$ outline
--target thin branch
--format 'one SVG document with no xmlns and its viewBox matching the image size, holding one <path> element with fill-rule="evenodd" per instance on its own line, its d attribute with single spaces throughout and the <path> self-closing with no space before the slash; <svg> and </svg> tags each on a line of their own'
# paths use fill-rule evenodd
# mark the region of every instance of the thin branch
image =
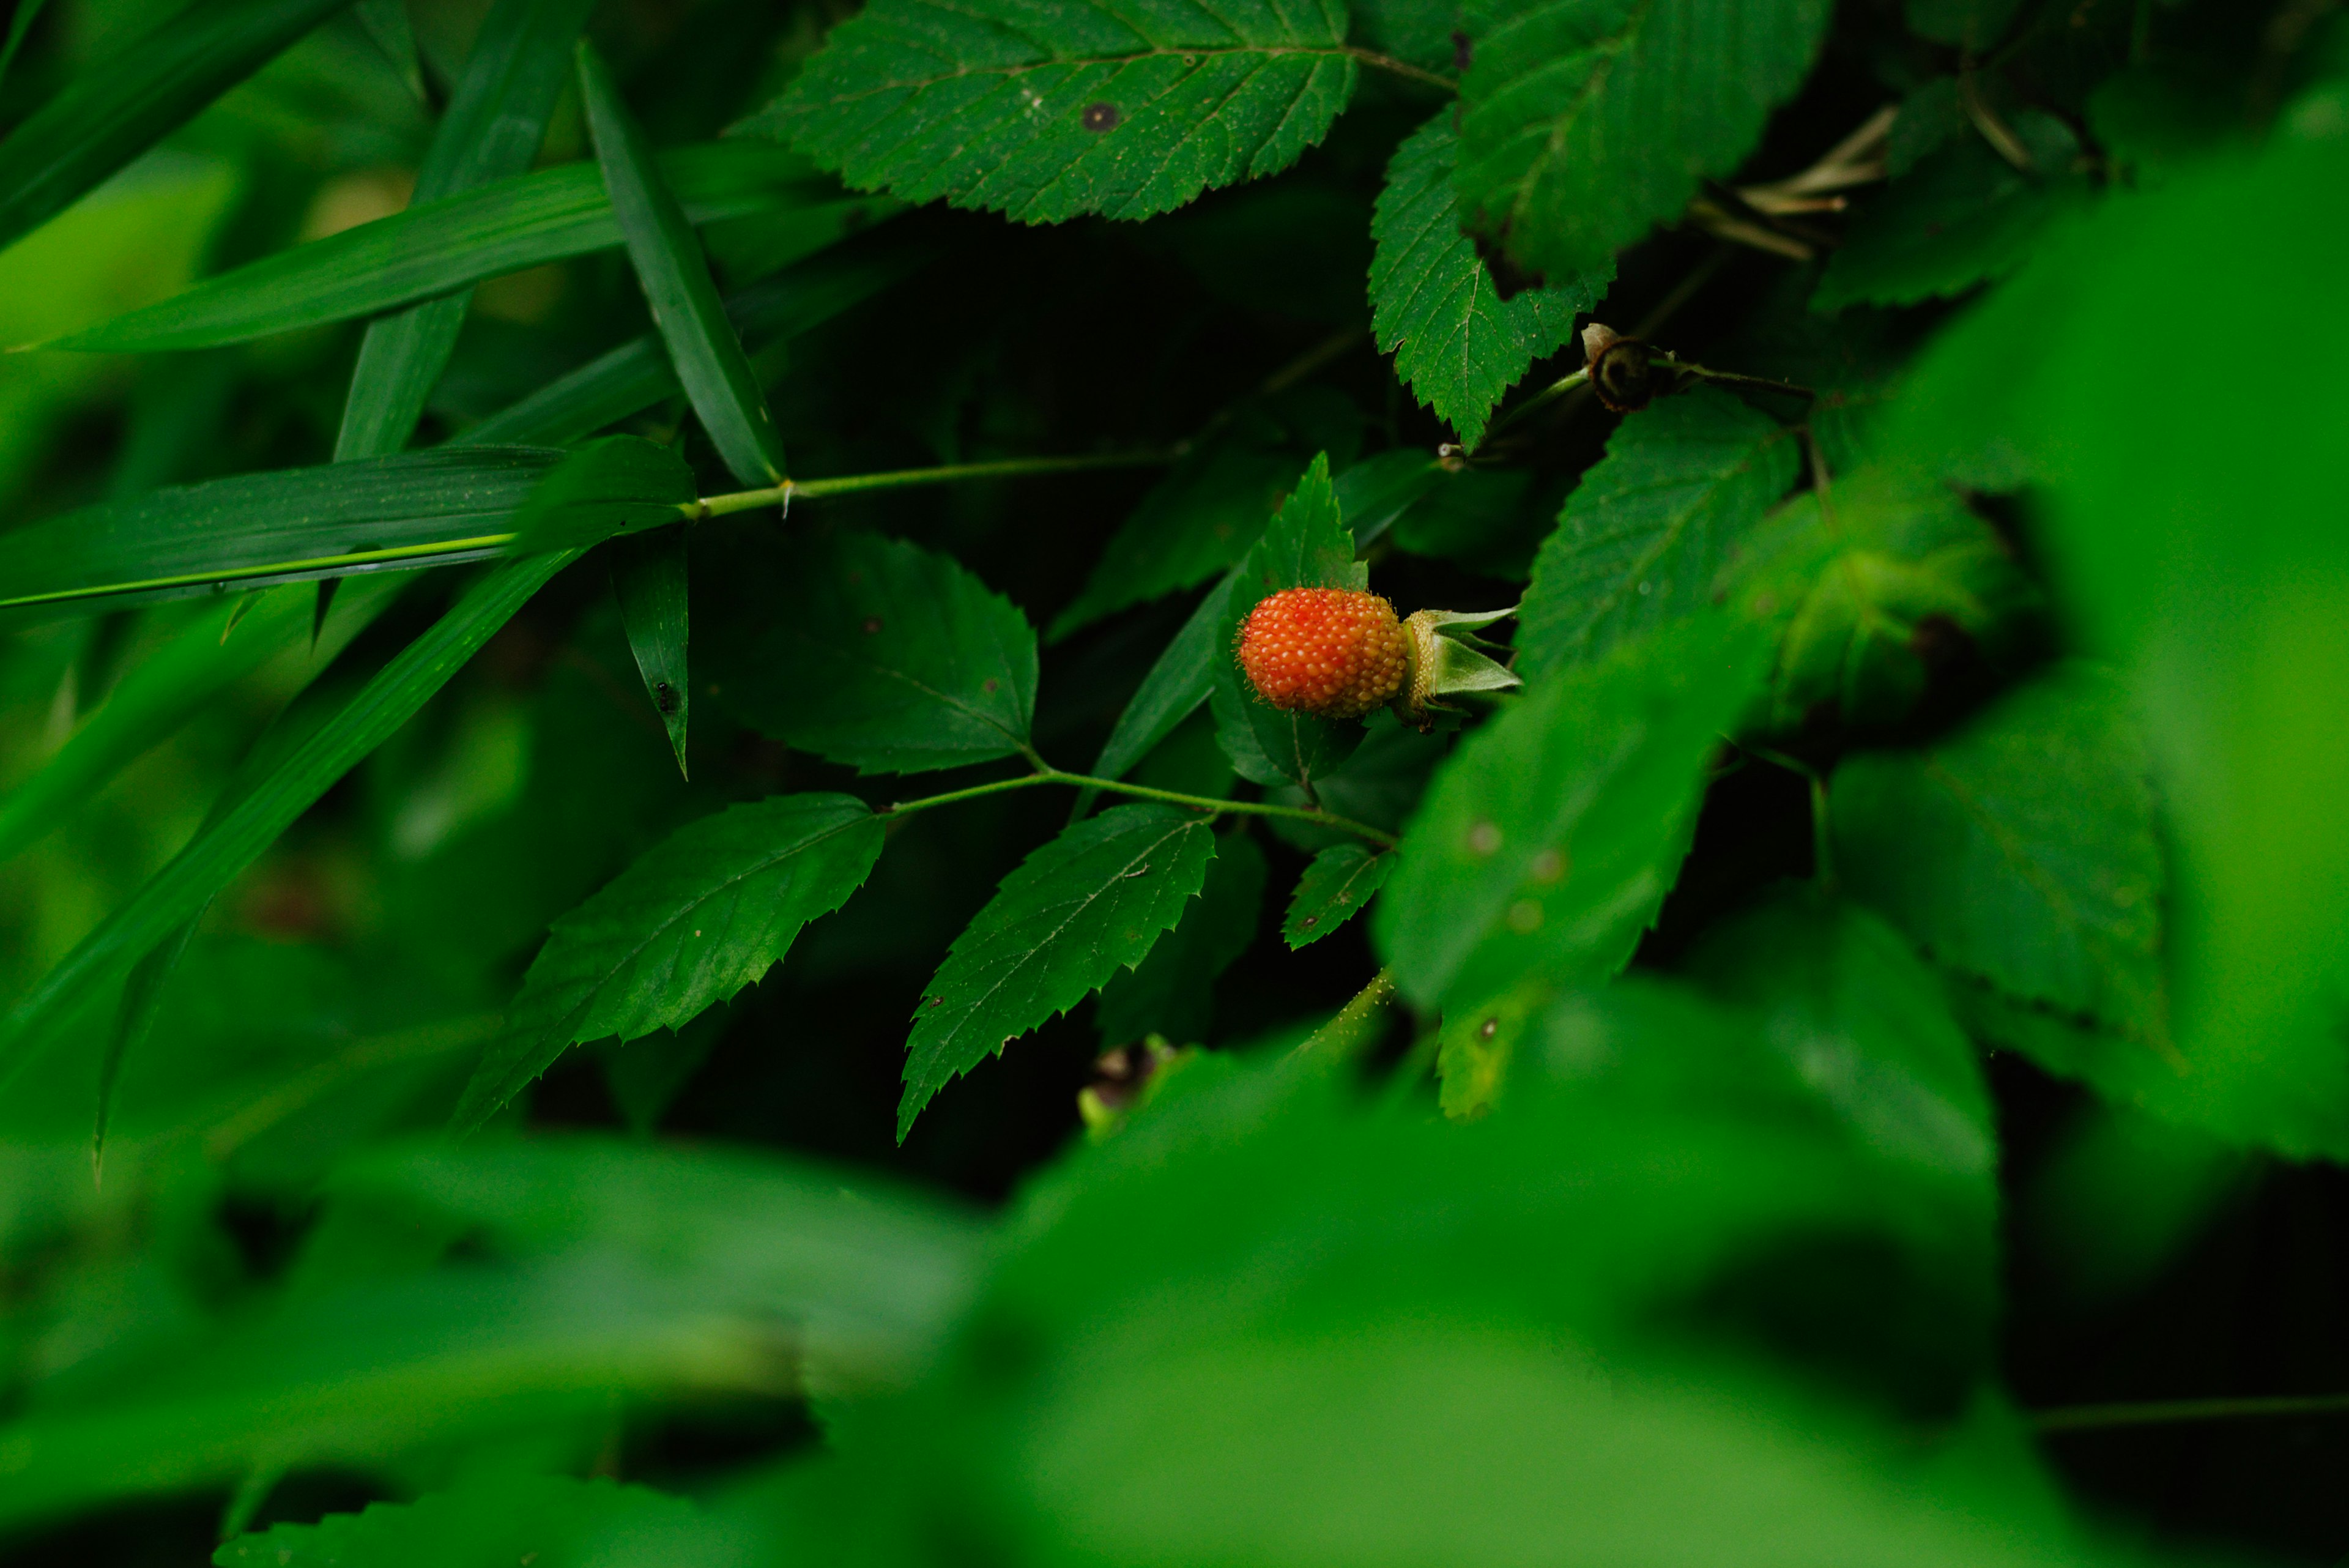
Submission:
<svg viewBox="0 0 2349 1568">
<path fill-rule="evenodd" d="M 1046 784 L 1062 784 L 1175 805 L 1215 815 L 1232 814 L 1292 819 L 1350 833 L 1390 849 L 1397 844 L 1396 836 L 1383 830 L 1327 811 L 1270 803 L 1233 801 L 1185 794 L 1089 775 L 1064 772 L 1046 766 L 1032 774 L 905 802 L 893 803 L 880 809 L 886 815 L 903 815 L 979 797 Z"/>
<path fill-rule="evenodd" d="M 1020 477 L 1165 465 L 1174 461 L 1175 452 L 1160 449 L 1141 452 L 1081 456 L 1013 459 L 804 481 L 788 480 L 775 486 L 705 497 L 678 508 L 691 521 L 775 505 L 871 491 L 988 479 Z"/>
<path fill-rule="evenodd" d="M 1346 46 L 1342 52 L 1362 64 L 1436 88 L 1449 94 L 1456 94 L 1459 89 L 1456 82 L 1439 74 L 1361 47 Z"/>
<path fill-rule="evenodd" d="M 2057 1407 L 2031 1413 L 2032 1424 L 2043 1432 L 2070 1432 L 2228 1419 L 2349 1414 L 2349 1393 L 2323 1396 L 2220 1398 L 2153 1402 L 2099 1404 Z"/>
</svg>

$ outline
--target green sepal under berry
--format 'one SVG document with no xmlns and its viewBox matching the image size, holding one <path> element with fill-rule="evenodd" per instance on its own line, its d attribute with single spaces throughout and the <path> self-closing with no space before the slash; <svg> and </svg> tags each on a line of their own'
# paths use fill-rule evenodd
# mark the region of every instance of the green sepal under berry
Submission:
<svg viewBox="0 0 2349 1568">
<path fill-rule="evenodd" d="M 1406 681 L 1394 704 L 1401 718 L 1425 730 L 1433 725 L 1436 713 L 1464 711 L 1463 698 L 1487 697 L 1520 689 L 1524 682 L 1506 666 L 1480 650 L 1505 651 L 1503 646 L 1475 636 L 1475 632 L 1516 614 L 1516 607 L 1487 612 L 1461 612 L 1422 609 L 1403 621 L 1411 652 Z"/>
</svg>

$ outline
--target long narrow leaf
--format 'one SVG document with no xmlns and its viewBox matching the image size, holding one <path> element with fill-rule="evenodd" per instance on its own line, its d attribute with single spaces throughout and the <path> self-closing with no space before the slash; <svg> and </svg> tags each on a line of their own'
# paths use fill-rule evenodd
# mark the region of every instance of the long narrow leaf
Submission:
<svg viewBox="0 0 2349 1568">
<path fill-rule="evenodd" d="M 0 581 L 12 590 L 0 607 L 64 604 L 114 595 L 400 566 L 411 566 L 509 550 L 522 532 L 523 505 L 566 457 L 559 449 L 470 446 L 220 480 L 81 509 L 0 536 Z M 677 518 L 680 498 L 665 487 L 651 500 L 631 468 L 616 486 L 566 489 L 562 544 L 574 545 Z"/>
<path fill-rule="evenodd" d="M 1096 777 L 1119 779 L 1209 698 L 1219 652 L 1216 638 L 1238 576 L 1235 570 L 1212 589 L 1170 642 L 1118 718 L 1093 766 Z"/>
<path fill-rule="evenodd" d="M 622 237 L 595 165 L 578 161 L 502 180 L 299 245 L 211 279 L 168 299 L 44 346 L 90 352 L 152 352 L 222 345 L 382 312 L 467 286 L 483 279 L 619 245 Z M 836 185 L 811 179 L 804 161 L 770 145 L 746 141 L 694 146 L 663 155 L 662 166 L 692 223 L 789 213 L 806 223 L 811 252 L 897 208 L 884 198 L 841 198 Z"/>
<path fill-rule="evenodd" d="M 436 624 L 386 665 L 346 707 L 294 747 L 291 753 L 60 961 L 0 1023 L 0 1085 L 10 1080 L 34 1059 L 82 1002 L 110 992 L 140 959 L 232 880 L 345 774 L 407 722 L 534 593 L 578 554 L 561 550 L 502 564 L 472 587 Z"/>
<path fill-rule="evenodd" d="M 62 211 L 287 47 L 349 0 L 198 0 L 121 53 L 86 69 L 0 144 L 0 246 L 5 246 Z"/>
<path fill-rule="evenodd" d="M 647 333 L 622 345 L 473 426 L 460 438 L 469 444 L 557 444 L 579 440 L 678 392 L 679 383 L 657 335 Z M 729 315 L 753 352 L 754 365 L 798 333 L 805 331 L 905 278 L 944 253 L 933 244 L 892 244 L 878 252 L 852 246 L 812 259 L 739 293 L 728 301 Z"/>
<path fill-rule="evenodd" d="M 683 523 L 616 542 L 610 554 L 613 583 L 632 652 L 649 697 L 667 735 L 682 774 L 688 773 L 687 744 L 689 699 L 688 661 L 688 559 Z"/>
<path fill-rule="evenodd" d="M 0 80 L 4 80 L 34 23 L 45 8 L 46 0 L 18 0 L 10 22 L 5 44 L 0 44 Z"/>
<path fill-rule="evenodd" d="M 537 151 L 564 78 L 564 59 L 594 0 L 501 0 L 487 17 L 419 172 L 415 200 L 432 202 L 526 171 Z M 336 461 L 388 455 L 405 446 L 453 349 L 470 304 L 470 291 L 459 290 L 370 323 L 356 365 L 335 454 Z"/>
<path fill-rule="evenodd" d="M 745 485 L 777 484 L 784 473 L 783 450 L 757 378 L 730 320 L 690 221 L 655 162 L 651 149 L 597 53 L 584 41 L 578 49 L 579 74 L 586 116 L 604 178 L 630 258 L 668 354 L 695 412 L 735 477 Z"/>
</svg>

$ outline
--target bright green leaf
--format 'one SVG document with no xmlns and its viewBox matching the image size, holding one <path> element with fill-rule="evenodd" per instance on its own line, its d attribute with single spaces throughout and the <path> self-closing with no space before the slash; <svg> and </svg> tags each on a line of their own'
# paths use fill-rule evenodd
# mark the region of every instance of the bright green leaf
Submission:
<svg viewBox="0 0 2349 1568">
<path fill-rule="evenodd" d="M 916 1010 L 898 1119 L 900 1141 L 936 1091 L 1026 1033 L 1069 1009 L 1121 971 L 1139 965 L 1203 885 L 1215 848 L 1215 836 L 1204 819 L 1163 805 L 1121 806 L 1071 826 L 1022 861 L 955 943 Z"/>
<path fill-rule="evenodd" d="M 1214 981 L 1251 944 L 1257 932 L 1268 872 L 1263 852 L 1243 832 L 1220 836 L 1197 901 L 1185 906 L 1179 924 L 1154 945 L 1139 967 L 1115 974 L 1102 988 L 1095 1020 L 1104 1044 L 1112 1046 L 1139 1041 L 1153 1032 L 1183 1043 L 1205 1040 L 1211 1023 Z"/>
<path fill-rule="evenodd" d="M 675 370 L 698 417 L 738 482 L 749 486 L 775 485 L 783 479 L 783 450 L 757 378 L 728 317 L 691 222 L 655 161 L 650 143 L 625 103 L 598 52 L 584 40 L 577 50 L 579 80 L 604 181 L 636 276 Z"/>
<path fill-rule="evenodd" d="M 880 0 L 841 26 L 780 99 L 740 129 L 785 138 L 862 190 L 886 186 L 904 199 L 997 210 L 1019 221 L 1053 223 L 1088 213 L 1136 220 L 1180 207 L 1207 189 L 1279 172 L 1322 138 L 1352 93 L 1357 66 L 1345 50 L 1346 12 L 1340 0 L 1283 6 L 1271 0 L 1233 0 L 1215 10 L 1155 0 L 1115 7 L 1081 0 L 979 0 L 959 6 L 931 0 Z"/>
<path fill-rule="evenodd" d="M 1706 0 L 1474 0 L 1467 12 L 1472 61 L 1462 84 L 1456 190 L 1469 225 L 1493 241 L 1527 275 L 1566 279 L 1599 273 L 1653 224 L 1678 215 L 1705 176 L 1726 176 L 1753 150 L 1770 110 L 1794 94 L 1808 72 L 1832 8 L 1823 0 L 1764 0 L 1727 6 Z"/>
<path fill-rule="evenodd" d="M 1392 851 L 1373 852 L 1357 844 L 1339 844 L 1320 852 L 1311 860 L 1293 891 L 1281 932 L 1289 949 L 1299 949 L 1333 933 L 1367 905 L 1393 870 L 1398 857 Z"/>
<path fill-rule="evenodd" d="M 1762 648 L 1756 630 L 1725 618 L 1661 629 L 1619 649 L 1609 659 L 1572 669 L 1545 681 L 1454 752 L 1411 825 L 1380 906 L 1374 932 L 1405 993 L 1423 1005 L 1476 1001 L 1498 994 L 1532 971 L 1562 984 L 1603 979 L 1623 967 L 1671 888 L 1692 835 L 1706 761 L 1757 681 Z"/>
<path fill-rule="evenodd" d="M 1612 261 L 1548 287 L 1524 289 L 1504 302 L 1472 240 L 1463 234 L 1452 179 L 1458 147 L 1448 107 L 1402 144 L 1389 166 L 1371 229 L 1377 245 L 1368 281 L 1379 348 L 1394 356 L 1396 371 L 1471 450 L 1481 441 L 1491 410 L 1536 360 L 1556 352 L 1571 337 L 1576 315 L 1592 310 L 1613 275 Z"/>
<path fill-rule="evenodd" d="M 729 608 L 697 620 L 708 628 L 704 669 L 723 702 L 754 726 L 796 747 L 869 773 L 905 773 L 962 765 L 1020 753 L 1028 744 L 1039 672 L 1034 632 L 1019 610 L 949 557 L 870 533 L 841 533 L 794 541 L 758 569 L 696 572 Z"/>
<path fill-rule="evenodd" d="M 1541 547 L 1519 616 L 1517 672 L 1532 682 L 1600 658 L 1650 628 L 1702 615 L 1711 607 L 1721 575 L 1764 514 L 1794 481 L 1799 460 L 1795 434 L 1718 389 L 1701 387 L 1627 417 L 1609 440 L 1606 458 L 1587 472 L 1568 498 L 1556 530 Z"/>
<path fill-rule="evenodd" d="M 556 922 L 510 1012 L 506 1033 L 487 1049 L 455 1116 L 460 1127 L 475 1127 L 551 1064 L 569 1044 L 612 1036 L 626 1042 L 660 1028 L 676 1028 L 761 977 L 782 958 L 805 923 L 839 907 L 865 879 L 881 850 L 881 823 L 861 801 L 843 795 L 805 794 L 739 805 L 687 826 L 637 861 L 585 903 Z"/>
</svg>

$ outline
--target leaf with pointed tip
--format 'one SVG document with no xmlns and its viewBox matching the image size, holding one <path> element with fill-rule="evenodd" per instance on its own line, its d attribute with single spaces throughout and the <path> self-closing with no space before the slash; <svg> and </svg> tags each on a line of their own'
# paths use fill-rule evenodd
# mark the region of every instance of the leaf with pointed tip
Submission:
<svg viewBox="0 0 2349 1568">
<path fill-rule="evenodd" d="M 486 1049 L 454 1116 L 459 1128 L 475 1128 L 545 1070 L 573 1044 L 615 1036 L 624 1042 L 662 1028 L 676 1028 L 761 977 L 783 957 L 805 923 L 839 907 L 865 880 L 883 846 L 882 824 L 860 800 L 839 794 L 795 794 L 735 806 L 688 825 L 644 856 L 585 903 L 557 921 L 510 1010 L 505 1032 Z"/>
<path fill-rule="evenodd" d="M 1154 1032 L 1181 1043 L 1205 1040 L 1213 1016 L 1213 983 L 1251 944 L 1257 929 L 1268 871 L 1262 850 L 1242 832 L 1220 836 L 1197 900 L 1186 906 L 1175 928 L 1158 941 L 1138 967 L 1115 974 L 1102 988 L 1094 1020 L 1102 1042 L 1111 1046 L 1139 1041 Z"/>
<path fill-rule="evenodd" d="M 201 912 L 161 940 L 133 967 L 116 1009 L 99 1069 L 91 1148 L 93 1178 L 102 1180 L 104 1151 L 120 1072 L 128 1057 L 142 1044 L 152 1029 L 167 986 L 201 920 Z"/>
<path fill-rule="evenodd" d="M 567 452 L 563 462 L 536 486 L 512 521 L 513 549 L 519 553 L 554 548 L 585 547 L 614 536 L 679 524 L 697 498 L 693 472 L 674 450 L 639 437 L 624 435 L 601 438 Z"/>
<path fill-rule="evenodd" d="M 1394 869 L 1398 857 L 1392 851 L 1373 852 L 1357 844 L 1340 844 L 1320 851 L 1309 865 L 1295 888 L 1283 925 L 1283 940 L 1293 951 L 1334 933 L 1369 903 Z"/>
<path fill-rule="evenodd" d="M 150 352 L 225 345 L 398 308 L 508 273 L 622 245 L 621 231 L 594 163 L 573 162 L 501 180 L 282 251 L 203 282 L 178 295 L 42 346 L 88 352 Z M 843 199 L 829 182 L 810 182 L 805 161 L 759 142 L 730 142 L 682 148 L 659 160 L 691 221 L 699 223 L 762 213 L 795 213 L 805 218 L 812 252 L 863 226 L 888 205 L 879 197 Z"/>
<path fill-rule="evenodd" d="M 1214 7 L 1156 0 L 1110 6 L 1076 0 L 878 0 L 833 31 L 825 46 L 777 101 L 737 130 L 786 139 L 864 190 L 886 186 L 907 200 L 997 210 L 1023 222 L 1055 223 L 1088 213 L 1134 220 L 1170 211 L 1212 188 L 1279 172 L 1322 138 L 1352 93 L 1357 66 L 1346 51 L 1343 0 L 1224 0 Z"/>
<path fill-rule="evenodd" d="M 1340 516 L 1326 453 L 1316 458 L 1239 570 L 1238 580 L 1225 610 L 1216 646 L 1236 650 L 1241 625 L 1261 599 L 1283 589 L 1300 587 L 1366 589 L 1368 568 L 1355 560 L 1353 541 Z M 1292 783 L 1309 786 L 1340 767 L 1363 739 L 1362 724 L 1274 709 L 1253 692 L 1232 654 L 1217 658 L 1211 696 L 1220 741 L 1241 775 L 1261 784 Z"/>
<path fill-rule="evenodd" d="M 578 78 L 601 172 L 627 253 L 668 355 L 696 414 L 738 482 L 749 486 L 774 485 L 783 479 L 784 454 L 761 389 L 726 312 L 698 240 L 682 205 L 657 168 L 651 147 L 593 46 L 584 41 L 577 47 Z"/>
<path fill-rule="evenodd" d="M 197 0 L 120 52 L 87 67 L 0 142 L 0 247 L 5 247 L 63 211 L 298 39 L 349 0 Z M 18 6 L 18 20 L 29 26 L 28 6 Z"/>
<path fill-rule="evenodd" d="M 1595 664 L 1575 667 L 1544 682 L 1457 748 L 1441 770 L 1404 836 L 1398 865 L 1381 898 L 1374 933 L 1404 993 L 1422 1005 L 1473 1004 L 1508 990 L 1531 971 L 1561 984 L 1604 979 L 1621 970 L 1660 909 L 1689 846 L 1704 789 L 1704 763 L 1762 678 L 1767 639 L 1754 624 L 1723 616 L 1657 629 Z"/>
<path fill-rule="evenodd" d="M 1094 777 L 1120 779 L 1207 700 L 1221 649 L 1217 639 L 1237 579 L 1236 570 L 1210 591 L 1170 642 L 1118 718 L 1092 768 Z"/>
<path fill-rule="evenodd" d="M 429 94 L 423 78 L 420 58 L 406 0 L 355 0 L 353 14 L 362 28 L 420 103 L 429 105 Z"/>
<path fill-rule="evenodd" d="M 1504 301 L 1474 243 L 1463 233 L 1452 176 L 1458 151 L 1449 108 L 1401 144 L 1389 165 L 1371 227 L 1375 248 L 1368 284 L 1380 350 L 1394 355 L 1396 374 L 1473 450 L 1482 439 L 1492 410 L 1536 360 L 1553 354 L 1571 337 L 1576 315 L 1591 310 L 1613 275 L 1613 262 L 1547 287 L 1524 289 Z"/>
<path fill-rule="evenodd" d="M 413 201 L 425 203 L 527 171 L 538 150 L 565 75 L 567 51 L 594 0 L 500 0 L 482 23 L 460 80 L 419 169 Z M 334 455 L 337 461 L 388 455 L 403 449 L 448 363 L 470 303 L 470 291 L 460 289 L 369 323 L 360 346 Z"/>
<path fill-rule="evenodd" d="M 1473 54 L 1461 88 L 1459 163 L 1454 181 L 1467 221 L 1530 276 L 1568 278 L 1596 272 L 1657 223 L 1679 215 L 1705 176 L 1726 176 L 1753 150 L 1770 110 L 1794 94 L 1807 74 L 1832 9 L 1826 0 L 1759 0 L 1727 5 L 1715 0 L 1471 0 L 1466 19 Z"/>
<path fill-rule="evenodd" d="M 818 538 L 801 537 L 740 568 L 695 573 L 711 597 L 709 613 L 695 613 L 705 631 L 701 661 L 709 689 L 746 722 L 791 745 L 867 773 L 906 773 L 957 766 L 1017 753 L 1029 742 L 1038 674 L 1035 634 L 1021 612 L 951 557 L 870 533 L 842 533 Z"/>
<path fill-rule="evenodd" d="M 1610 438 L 1605 458 L 1588 471 L 1568 498 L 1555 531 L 1541 546 L 1519 615 L 1516 670 L 1530 682 L 1600 658 L 1646 629 L 1707 610 L 1723 569 L 1795 477 L 1798 462 L 1795 434 L 1725 392 L 1702 386 L 1628 416 Z"/>
<path fill-rule="evenodd" d="M 304 737 L 227 809 L 47 973 L 0 1023 L 0 1085 L 15 1076 L 48 1044 L 87 998 L 108 992 L 172 929 L 191 918 L 343 775 L 409 720 L 525 602 L 576 554 L 550 552 L 498 566 L 472 586 L 434 625 L 385 665 L 339 711 Z"/>
<path fill-rule="evenodd" d="M 611 553 L 611 575 L 631 649 L 648 695 L 668 737 L 682 774 L 687 773 L 687 742 L 689 694 L 688 655 L 688 630 L 687 545 L 682 524 L 615 541 Z"/>
<path fill-rule="evenodd" d="M 1206 819 L 1166 805 L 1124 805 L 1071 826 L 1021 862 L 955 943 L 916 1010 L 898 1119 L 900 1142 L 936 1092 L 1018 1037 L 1071 1007 L 1123 970 L 1138 965 L 1200 889 L 1215 851 L 1215 836 Z"/>
</svg>

